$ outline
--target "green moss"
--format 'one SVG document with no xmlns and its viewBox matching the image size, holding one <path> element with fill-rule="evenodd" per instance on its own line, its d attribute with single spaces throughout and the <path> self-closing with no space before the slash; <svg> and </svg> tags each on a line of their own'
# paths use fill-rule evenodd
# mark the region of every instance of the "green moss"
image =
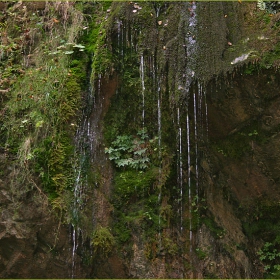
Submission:
<svg viewBox="0 0 280 280">
<path fill-rule="evenodd" d="M 277 43 L 272 50 L 265 52 L 260 63 L 260 66 L 266 69 L 273 67 L 279 67 L 280 63 L 280 43 Z"/>
<path fill-rule="evenodd" d="M 49 137 L 45 139 L 39 147 L 35 148 L 33 152 L 34 168 L 41 178 L 44 189 L 48 194 L 51 201 L 63 194 L 64 191 L 71 188 L 73 178 L 72 169 L 72 159 L 74 148 L 67 136 L 55 138 Z"/>
<path fill-rule="evenodd" d="M 248 213 L 242 220 L 245 233 L 249 238 L 258 237 L 268 242 L 272 242 L 278 238 L 280 229 L 280 224 L 277 213 L 280 211 L 280 206 L 278 201 L 274 201 L 265 199 L 260 199 L 250 206 L 246 207 L 246 206 L 241 207 L 240 210 L 243 213 Z"/>
<path fill-rule="evenodd" d="M 251 75 L 256 74 L 259 70 L 259 66 L 260 65 L 256 64 L 249 63 L 244 69 L 244 74 L 247 75 Z"/>
<path fill-rule="evenodd" d="M 167 254 L 173 256 L 174 256 L 178 255 L 179 249 L 178 245 L 170 238 L 166 237 L 165 236 L 162 240 L 162 245 L 166 253 Z"/>
<path fill-rule="evenodd" d="M 158 241 L 155 239 L 150 239 L 149 241 L 145 243 L 145 247 L 144 252 L 145 255 L 148 260 L 154 260 L 156 257 L 158 253 Z"/>
<path fill-rule="evenodd" d="M 258 14 L 258 16 L 257 16 L 259 20 L 261 20 L 264 24 L 268 25 L 270 23 L 271 19 L 271 18 L 270 14 L 264 11 L 259 11 Z"/>
<path fill-rule="evenodd" d="M 252 141 L 256 141 L 259 144 L 265 144 L 269 136 L 265 134 L 267 133 L 261 129 L 261 126 L 258 121 L 252 121 L 252 122 L 233 134 L 229 135 L 223 139 L 221 139 L 214 144 L 215 149 L 220 153 L 227 157 L 239 159 L 246 154 L 252 152 L 252 148 L 251 145 Z"/>
<path fill-rule="evenodd" d="M 205 217 L 201 217 L 201 222 L 207 226 L 207 227 L 215 238 L 222 238 L 224 236 L 225 232 L 225 230 L 219 226 L 217 224 L 214 219 L 214 217 L 204 216 Z"/>
<path fill-rule="evenodd" d="M 251 241 L 256 240 L 263 240 L 264 246 L 258 250 L 257 254 L 259 255 L 260 260 L 264 266 L 264 278 L 276 279 L 279 275 L 280 268 L 278 264 L 280 255 L 280 224 L 278 214 L 280 210 L 280 205 L 278 201 L 274 201 L 270 199 L 265 198 L 261 198 L 254 201 L 248 202 L 248 204 L 244 205 L 239 208 L 239 215 L 242 222 L 243 230 L 246 235 Z M 244 213 L 248 213 L 245 216 Z"/>
<path fill-rule="evenodd" d="M 122 207 L 130 202 L 129 201 L 135 197 L 138 198 L 142 198 L 147 197 L 152 190 L 153 184 L 155 182 L 157 174 L 157 169 L 150 169 L 146 171 L 130 170 L 122 172 L 118 172 L 115 176 L 114 180 L 115 190 L 114 188 L 115 196 L 114 203 L 117 208 Z"/>
<path fill-rule="evenodd" d="M 105 227 L 100 227 L 94 231 L 91 238 L 91 245 L 93 246 L 94 256 L 96 258 L 108 258 L 109 254 L 112 252 L 115 245 L 115 240 L 109 228 Z"/>
<path fill-rule="evenodd" d="M 115 209 L 114 216 L 114 232 L 119 244 L 123 244 L 130 241 L 131 235 L 134 232 L 142 232 L 143 239 L 147 241 L 156 235 L 159 229 L 159 225 L 158 223 L 159 219 L 158 200 L 157 190 L 153 188 L 157 175 L 158 170 L 155 168 L 144 171 L 139 171 L 133 170 L 118 172 L 115 177 L 114 184 L 114 193 L 112 203 Z M 162 220 L 162 227 L 166 226 L 167 221 Z"/>
<path fill-rule="evenodd" d="M 124 246 L 122 245 L 130 241 L 131 235 L 131 230 L 127 221 L 126 220 L 125 216 L 121 211 L 117 211 L 114 219 L 116 223 L 115 222 L 114 227 L 113 229 L 118 243 L 120 247 Z"/>
<path fill-rule="evenodd" d="M 206 258 L 207 256 L 207 251 L 206 253 L 203 249 L 199 248 L 196 248 L 195 251 L 196 254 L 200 260 L 202 260 Z"/>
<path fill-rule="evenodd" d="M 75 59 L 70 62 L 70 74 L 75 77 L 72 79 L 78 81 L 79 86 L 83 89 L 86 89 L 87 85 L 88 87 L 87 74 L 87 68 L 88 58 L 87 56 L 83 56 L 83 57 L 79 59 Z"/>
</svg>

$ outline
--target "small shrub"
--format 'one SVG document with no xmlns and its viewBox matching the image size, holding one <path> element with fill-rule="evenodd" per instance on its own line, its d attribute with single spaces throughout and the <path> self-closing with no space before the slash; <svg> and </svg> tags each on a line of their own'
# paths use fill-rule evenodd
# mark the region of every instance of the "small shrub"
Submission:
<svg viewBox="0 0 280 280">
<path fill-rule="evenodd" d="M 115 163 L 117 167 L 129 167 L 133 169 L 146 169 L 150 160 L 148 156 L 148 148 L 149 142 L 144 140 L 148 138 L 144 131 L 139 131 L 137 137 L 132 137 L 131 135 L 127 135 L 117 136 L 116 140 L 112 142 L 112 146 L 108 148 L 105 148 L 105 153 L 109 154 L 109 159 Z"/>
<path fill-rule="evenodd" d="M 270 278 L 274 276 L 279 276 L 280 274 L 280 267 L 279 263 L 280 259 L 280 251 L 278 247 L 276 246 L 280 244 L 275 244 L 268 242 L 266 242 L 261 250 L 258 251 L 259 259 L 261 260 L 264 265 L 264 269 Z"/>
</svg>

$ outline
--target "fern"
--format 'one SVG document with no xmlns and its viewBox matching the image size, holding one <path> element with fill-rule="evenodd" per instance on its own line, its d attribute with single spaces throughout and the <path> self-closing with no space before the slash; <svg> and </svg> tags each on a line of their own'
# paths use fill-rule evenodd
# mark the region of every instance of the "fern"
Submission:
<svg viewBox="0 0 280 280">
<path fill-rule="evenodd" d="M 265 10 L 266 8 L 266 3 L 262 0 L 258 0 L 257 3 L 257 7 L 261 10 Z"/>
</svg>

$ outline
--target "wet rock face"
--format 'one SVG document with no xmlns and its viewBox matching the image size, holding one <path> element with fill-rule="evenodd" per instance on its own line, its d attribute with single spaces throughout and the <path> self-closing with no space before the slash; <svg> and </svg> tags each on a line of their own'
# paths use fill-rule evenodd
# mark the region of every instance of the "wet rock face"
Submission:
<svg viewBox="0 0 280 280">
<path fill-rule="evenodd" d="M 224 170 L 229 178 L 227 183 L 232 189 L 239 201 L 245 200 L 249 197 L 253 197 L 267 195 L 272 197 L 276 195 L 274 191 L 276 185 L 279 180 L 278 172 L 279 164 L 278 142 L 279 136 L 279 109 L 278 111 L 279 98 L 278 93 L 280 89 L 279 78 L 279 74 L 269 70 L 258 72 L 256 74 L 243 76 L 241 72 L 237 77 L 228 80 L 227 85 L 224 84 L 217 87 L 221 89 L 213 89 L 208 97 L 209 99 L 209 133 L 210 141 L 218 152 L 217 155 L 220 162 L 217 168 Z"/>
<path fill-rule="evenodd" d="M 0 224 L 0 266 L 1 270 L 0 275 L 1 278 L 30 278 L 31 276 L 35 278 L 71 278 L 71 272 L 72 263 L 71 254 L 71 247 L 69 235 L 69 228 L 65 225 L 61 225 L 59 221 L 54 217 L 48 216 L 49 211 L 45 209 L 45 213 L 41 213 L 39 219 L 32 214 L 27 217 L 22 217 L 20 213 L 17 214 L 17 219 L 14 218 L 14 211 L 26 211 L 23 209 L 29 209 L 36 213 L 40 212 L 40 207 L 33 208 L 32 204 L 21 203 L 21 206 L 15 210 L 13 205 L 2 205 L 2 207 L 10 208 L 10 213 L 6 212 L 4 218 L 2 214 L 2 221 Z M 75 275 L 78 277 L 87 277 L 90 268 L 82 268 L 80 266 L 76 268 Z M 80 263 L 78 256 L 75 260 Z"/>
<path fill-rule="evenodd" d="M 249 75 L 244 75 L 243 70 L 239 69 L 234 76 L 226 77 L 220 82 L 209 85 L 208 92 L 209 149 L 207 170 L 211 175 L 205 177 L 205 188 L 208 210 L 213 216 L 215 221 L 224 231 L 224 235 L 214 239 L 210 227 L 203 226 L 196 236 L 197 247 L 208 253 L 205 259 L 198 264 L 204 275 L 211 275 L 219 278 L 236 277 L 243 278 L 252 277 L 256 278 L 263 277 L 262 270 L 257 254 L 262 240 L 260 236 L 255 235 L 254 242 L 244 229 L 244 224 L 247 220 L 252 218 L 252 214 L 243 210 L 238 214 L 238 208 L 244 209 L 258 207 L 257 204 L 268 199 L 271 203 L 279 201 L 280 194 L 279 189 L 279 176 L 277 171 L 280 167 L 279 152 L 279 115 L 278 105 L 280 100 L 278 94 L 280 89 L 279 74 L 271 70 L 265 70 Z"/>
<path fill-rule="evenodd" d="M 53 277 L 66 277 L 65 269 L 68 269 L 69 264 L 65 260 L 64 249 L 63 251 L 64 244 L 58 246 L 55 250 L 57 252 L 49 252 L 53 248 L 49 248 L 45 235 L 41 240 L 38 234 L 31 232 L 26 236 L 22 236 L 18 239 L 18 234 L 20 234 L 20 225 L 15 224 L 10 226 L 9 230 L 2 228 L 2 233 L 5 231 L 12 231 L 11 233 L 7 233 L 0 239 L 1 253 L 1 277 L 6 278 L 27 278 L 31 275 L 34 277 L 46 278 L 50 275 Z M 56 250 L 60 250 L 59 254 Z M 19 229 L 15 229 L 16 226 Z M 56 267 L 56 269 L 52 268 Z"/>
<path fill-rule="evenodd" d="M 244 230 L 244 223 L 249 216 L 248 212 L 239 213 L 238 208 L 244 205 L 254 207 L 257 199 L 268 197 L 271 201 L 279 199 L 280 142 L 280 112 L 279 108 L 280 74 L 272 70 L 259 70 L 256 65 L 247 65 L 242 68 L 234 64 L 243 52 L 243 44 L 236 54 L 234 50 L 246 34 L 244 30 L 245 18 L 250 16 L 251 4 L 247 6 L 237 3 L 204 3 L 198 4 L 197 11 L 199 15 L 197 37 L 198 49 L 196 74 L 198 78 L 205 82 L 208 113 L 208 136 L 199 164 L 201 178 L 200 182 L 201 198 L 205 199 L 205 209 L 194 233 L 192 253 L 189 249 L 188 232 L 181 236 L 176 230 L 176 222 L 168 220 L 168 227 L 165 232 L 167 244 L 165 250 L 157 250 L 156 245 L 143 240 L 144 231 L 137 227 L 131 238 L 131 252 L 126 252 L 124 248 L 114 248 L 112 254 L 105 259 L 96 259 L 84 265 L 85 257 L 80 246 L 75 257 L 75 266 L 73 270 L 71 231 L 47 204 L 47 199 L 37 186 L 34 178 L 20 174 L 12 159 L 6 158 L 5 149 L 0 147 L 0 166 L 6 166 L 0 176 L 0 205 L 1 209 L 0 232 L 0 278 L 83 278 L 87 277 L 106 278 L 181 278 L 185 277 L 210 278 L 262 278 L 262 268 L 255 253 L 263 241 L 258 237 L 253 242 Z M 142 16 L 137 23 L 141 25 L 141 34 L 148 34 L 139 44 L 144 55 L 151 53 L 153 58 L 157 57 L 158 70 L 166 81 L 161 85 L 166 93 L 165 99 L 181 78 L 185 69 L 185 56 L 183 45 L 185 41 L 183 13 L 184 3 L 155 7 L 146 15 L 142 15 L 140 9 L 131 2 L 127 8 L 123 8 L 123 35 L 135 25 L 137 15 Z M 95 185 L 89 196 L 91 200 L 86 207 L 84 227 L 93 228 L 92 221 L 105 227 L 110 227 L 115 209 L 110 202 L 113 187 L 114 171 L 104 153 L 103 120 L 110 109 L 111 99 L 117 91 L 120 72 L 110 79 L 102 78 L 97 98 L 97 105 L 90 117 L 91 126 L 95 128 L 94 165 L 100 174 L 99 184 Z M 45 9 L 44 2 L 26 4 L 28 9 L 41 10 Z M 115 20 L 111 30 L 113 39 L 119 44 L 117 33 L 120 27 Z M 147 258 L 147 243 L 155 253 L 155 257 Z M 184 255 L 177 254 L 178 249 L 173 246 L 184 247 Z M 162 13 L 162 20 L 157 21 L 154 12 Z M 134 100 L 126 100 L 125 106 L 131 106 Z M 163 100 L 169 107 L 174 106 L 171 101 Z M 184 219 L 188 221 L 190 213 L 186 213 Z M 189 117 L 194 123 L 194 116 Z M 114 2 L 115 8 L 120 4 Z"/>
<path fill-rule="evenodd" d="M 210 85 L 208 91 L 209 109 L 210 113 L 209 122 L 209 135 L 212 139 L 224 137 L 234 134 L 256 121 L 259 129 L 267 132 L 277 127 L 278 123 L 278 117 L 277 119 L 278 110 L 275 110 L 279 101 L 278 98 L 278 92 L 280 85 L 278 81 L 279 79 L 279 75 L 273 71 L 261 71 L 252 75 L 244 75 L 245 69 L 238 70 L 228 77 L 223 77 L 221 81 L 216 84 L 212 89 Z M 234 74 L 238 77 L 233 78 Z"/>
<path fill-rule="evenodd" d="M 254 200 L 267 195 L 271 198 L 278 195 L 276 189 L 278 162 L 278 156 L 272 152 L 278 151 L 278 109 L 279 75 L 273 70 L 264 70 L 252 69 L 250 64 L 243 67 L 239 65 L 248 59 L 247 53 L 243 56 L 245 47 L 242 41 L 250 32 L 244 27 L 246 18 L 250 18 L 253 5 L 244 7 L 237 3 L 202 3 L 198 8 L 199 17 L 198 44 L 199 48 L 198 63 L 195 73 L 208 85 L 206 89 L 208 109 L 208 136 L 209 146 L 204 158 L 200 159 L 203 181 L 200 187 L 206 200 L 207 208 L 195 236 L 194 240 L 196 251 L 182 256 L 171 257 L 160 253 L 150 261 L 145 257 L 146 249 L 140 231 L 134 234 L 130 255 L 123 258 L 123 262 L 128 276 L 134 278 L 156 278 L 160 277 L 173 278 L 188 277 L 209 278 L 262 278 L 262 269 L 256 254 L 258 244 L 251 241 L 244 230 L 243 218 L 238 215 L 238 207 L 245 204 L 254 205 Z M 160 70 L 168 60 L 170 73 L 175 64 L 179 76 L 185 68 L 180 64 L 184 59 L 183 53 L 177 48 L 184 39 L 178 30 L 183 31 L 179 21 L 173 21 L 173 27 L 169 32 L 164 33 L 159 30 L 160 38 L 155 46 L 156 39 L 148 46 L 152 49 L 157 48 L 166 51 L 164 58 L 159 64 Z M 102 264 L 102 268 L 97 271 L 96 275 L 111 275 L 110 265 Z M 194 272 L 190 272 L 190 267 L 184 267 L 185 263 L 192 264 Z M 171 6 L 169 10 L 178 12 L 178 6 Z M 172 88 L 172 83 L 168 81 L 166 88 Z M 127 17 L 127 27 L 133 24 Z M 154 28 L 148 29 L 143 25 L 143 33 Z M 181 79 L 174 75 L 174 80 Z M 188 246 L 185 239 L 183 245 Z M 229 70 L 230 76 L 225 75 Z M 128 99 L 127 104 L 133 103 Z M 277 162 L 275 167 L 272 162 Z"/>
<path fill-rule="evenodd" d="M 0 278 L 27 278 L 31 277 L 38 278 L 50 278 L 69 277 L 67 272 L 70 265 L 69 254 L 70 247 L 68 236 L 68 228 L 60 224 L 53 215 L 49 215 L 49 211 L 46 202 L 45 197 L 36 190 L 29 190 L 24 189 L 23 185 L 17 184 L 12 180 L 15 170 L 11 162 L 6 159 L 0 161 L 1 166 L 10 166 L 13 171 L 3 175 L 0 180 L 0 187 L 1 191 L 0 196 L 1 217 L 0 226 Z"/>
</svg>

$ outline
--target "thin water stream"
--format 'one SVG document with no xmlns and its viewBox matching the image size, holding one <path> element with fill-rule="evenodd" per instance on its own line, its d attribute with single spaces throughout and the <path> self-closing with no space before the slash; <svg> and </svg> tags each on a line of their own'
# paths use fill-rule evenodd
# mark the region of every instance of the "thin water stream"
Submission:
<svg viewBox="0 0 280 280">
<path fill-rule="evenodd" d="M 83 239 L 83 229 L 80 223 L 80 216 L 87 203 L 88 179 L 88 168 L 98 160 L 100 151 L 99 148 L 101 136 L 101 130 L 99 122 L 103 108 L 103 102 L 104 98 L 101 93 L 101 83 L 102 77 L 99 73 L 97 77 L 95 88 L 94 90 L 94 85 L 90 85 L 86 98 L 85 107 L 83 113 L 83 117 L 80 125 L 77 129 L 75 140 L 76 144 L 76 152 L 78 160 L 75 166 L 76 177 L 74 187 L 74 194 L 72 210 L 72 234 L 71 238 L 72 242 L 72 273 L 71 277 L 75 278 L 77 267 L 76 258 L 77 260 L 77 250 L 80 245 L 80 239 Z"/>
<path fill-rule="evenodd" d="M 191 110 L 190 99 L 191 101 L 191 95 L 190 88 L 195 76 L 195 65 L 196 61 L 195 57 L 197 49 L 196 40 L 196 27 L 197 23 L 196 16 L 196 4 L 194 1 L 187 4 L 187 8 L 189 12 L 187 21 L 188 23 L 186 36 L 185 40 L 186 48 L 187 63 L 185 76 L 186 78 L 185 89 L 187 93 L 187 99 L 188 99 L 186 111 L 187 111 L 186 119 L 187 149 L 187 174 L 188 196 L 189 214 L 188 212 L 189 220 L 189 238 L 190 244 L 189 249 L 190 253 L 192 252 L 193 234 L 192 208 L 193 198 L 192 190 L 191 185 L 191 177 L 192 161 L 194 161 L 195 166 L 195 172 L 198 173 L 198 161 L 197 130 L 197 112 L 196 97 L 194 93 L 193 98 L 193 109 L 194 119 L 193 123 L 194 129 L 191 128 L 190 118 Z M 194 139 L 195 159 L 193 160 L 191 157 L 191 134 L 193 130 L 194 130 Z M 198 191 L 198 184 L 197 189 Z"/>
<path fill-rule="evenodd" d="M 142 127 L 144 130 L 145 124 L 145 83 L 144 78 L 145 80 L 144 65 L 144 61 L 143 52 L 140 57 L 140 75 L 142 91 L 141 94 L 142 92 Z"/>
</svg>

